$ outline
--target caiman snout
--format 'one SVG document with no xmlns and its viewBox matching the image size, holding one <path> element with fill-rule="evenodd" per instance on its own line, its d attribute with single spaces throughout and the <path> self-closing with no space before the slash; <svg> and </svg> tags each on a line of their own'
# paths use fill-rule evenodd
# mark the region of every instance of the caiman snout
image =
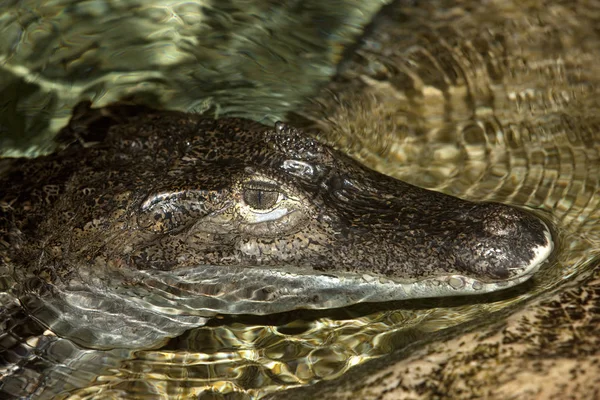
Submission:
<svg viewBox="0 0 600 400">
<path fill-rule="evenodd" d="M 509 281 L 531 275 L 549 255 L 553 247 L 550 231 L 544 222 L 535 216 L 520 209 L 497 203 L 485 203 L 477 205 L 468 211 L 464 225 L 459 228 L 452 242 L 452 252 L 456 259 L 456 268 L 463 269 L 471 275 L 484 281 Z"/>
<path fill-rule="evenodd" d="M 338 259 L 352 271 L 384 276 L 396 282 L 407 283 L 412 282 L 412 287 L 419 292 L 418 297 L 488 292 L 515 285 L 528 279 L 549 256 L 553 248 L 552 236 L 547 225 L 533 213 L 504 204 L 471 202 L 411 185 L 362 168 L 350 169 L 346 163 L 347 175 L 330 179 L 330 207 L 339 218 L 341 227 L 335 243 L 340 252 L 333 259 Z"/>
</svg>

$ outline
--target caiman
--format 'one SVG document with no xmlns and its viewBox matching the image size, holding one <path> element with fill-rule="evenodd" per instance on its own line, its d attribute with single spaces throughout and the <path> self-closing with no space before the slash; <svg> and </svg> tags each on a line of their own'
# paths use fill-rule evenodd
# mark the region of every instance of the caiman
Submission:
<svg viewBox="0 0 600 400">
<path fill-rule="evenodd" d="M 202 325 L 213 314 L 269 314 L 300 308 L 316 309 L 341 307 L 356 303 L 488 293 L 513 286 L 532 276 L 554 248 L 549 226 L 531 213 L 499 203 L 476 203 L 417 187 L 372 171 L 332 148 L 281 122 L 272 128 L 242 119 L 210 119 L 202 116 L 122 105 L 96 110 L 83 104 L 59 139 L 70 144 L 55 154 L 30 160 L 12 159 L 0 183 L 2 195 L 2 271 L 6 282 L 4 289 L 37 321 L 60 336 L 90 348 L 142 348 L 155 346 L 191 327 Z"/>
</svg>

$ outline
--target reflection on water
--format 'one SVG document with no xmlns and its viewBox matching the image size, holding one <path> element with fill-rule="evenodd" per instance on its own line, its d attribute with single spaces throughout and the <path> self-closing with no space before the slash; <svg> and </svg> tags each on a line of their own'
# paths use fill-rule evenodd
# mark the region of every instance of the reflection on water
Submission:
<svg viewBox="0 0 600 400">
<path fill-rule="evenodd" d="M 274 122 L 287 112 L 296 108 L 334 73 L 342 52 L 356 37 L 384 1 L 345 1 L 335 5 L 312 0 L 303 2 L 198 0 L 194 1 L 99 0 L 77 1 L 24 0 L 3 2 L 0 12 L 0 90 L 8 102 L 0 120 L 4 129 L 0 143 L 1 154 L 14 156 L 20 154 L 34 155 L 51 149 L 51 138 L 69 119 L 71 109 L 82 100 L 92 100 L 96 106 L 102 106 L 126 97 L 151 105 L 186 111 L 207 112 L 216 115 L 233 115 Z M 34 137 L 36 146 L 29 147 Z"/>
<path fill-rule="evenodd" d="M 480 298 L 416 301 L 379 305 L 361 305 L 342 310 L 310 312 L 302 311 L 264 317 L 220 317 L 169 342 L 163 349 L 131 352 L 85 350 L 48 332 L 31 332 L 15 328 L 12 334 L 28 340 L 5 355 L 13 364 L 4 370 L 6 394 L 36 393 L 36 398 L 103 399 L 108 398 L 258 398 L 272 394 L 288 398 L 287 390 L 341 377 L 351 368 L 401 349 L 411 348 L 508 315 L 532 298 L 555 291 L 569 279 L 572 285 L 593 273 L 600 250 L 600 127 L 600 4 L 596 2 L 490 1 L 440 1 L 402 2 L 386 7 L 335 78 L 307 108 L 290 116 L 296 123 L 319 126 L 323 139 L 337 144 L 362 161 L 382 171 L 417 184 L 472 199 L 500 201 L 531 208 L 556 226 L 559 247 L 554 261 L 529 283 L 506 292 Z M 254 115 L 265 111 L 272 99 L 242 104 L 228 98 L 232 87 L 218 83 L 224 109 L 250 106 Z M 95 92 L 98 99 L 114 90 L 113 99 L 126 93 L 115 88 Z M 73 65 L 91 63 L 82 53 L 73 53 Z M 49 75 L 43 79 L 62 85 L 60 78 Z M 306 82 L 321 79 L 306 75 Z M 149 88 L 158 91 L 167 99 L 159 86 Z M 306 398 L 305 392 L 297 392 L 298 398 Z M 143 45 L 132 43 L 133 48 L 143 49 Z M 265 73 L 248 66 L 255 74 Z M 254 31 L 243 34 L 251 39 Z M 290 110 L 282 107 L 275 114 Z"/>
</svg>

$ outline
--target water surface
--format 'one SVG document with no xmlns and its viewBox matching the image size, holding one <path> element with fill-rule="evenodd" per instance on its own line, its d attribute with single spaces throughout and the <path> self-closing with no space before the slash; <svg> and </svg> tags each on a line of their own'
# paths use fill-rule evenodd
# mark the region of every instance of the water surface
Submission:
<svg viewBox="0 0 600 400">
<path fill-rule="evenodd" d="M 39 399 L 208 398 L 246 399 L 270 396 L 281 398 L 317 396 L 298 390 L 316 385 L 331 397 L 346 374 L 354 368 L 368 378 L 373 372 L 359 366 L 396 352 L 388 363 L 409 360 L 402 366 L 409 369 L 419 361 L 405 357 L 429 342 L 460 336 L 461 332 L 501 320 L 564 288 L 576 285 L 595 272 L 600 252 L 600 31 L 600 3 L 593 1 L 437 1 L 397 2 L 388 6 L 365 28 L 377 8 L 359 10 L 355 5 L 339 8 L 333 4 L 301 13 L 266 2 L 259 2 L 255 12 L 240 13 L 241 4 L 210 13 L 195 2 L 158 6 L 116 7 L 121 2 L 83 2 L 58 13 L 58 8 L 33 6 L 3 14 L 3 32 L 12 32 L 11 40 L 3 39 L 3 71 L 11 76 L 9 85 L 35 85 L 27 102 L 19 97 L 17 108 L 24 111 L 15 124 L 28 132 L 41 130 L 35 123 L 43 118 L 45 136 L 68 118 L 68 109 L 85 94 L 101 106 L 128 93 L 168 107 L 238 114 L 265 121 L 284 117 L 298 125 L 317 128 L 320 137 L 382 172 L 419 185 L 473 200 L 499 201 L 528 208 L 555 226 L 558 248 L 554 257 L 532 281 L 503 293 L 479 297 L 360 305 L 340 310 L 300 311 L 264 317 L 220 317 L 171 341 L 162 349 L 130 352 L 123 350 L 100 351 L 84 349 L 49 332 L 27 339 L 30 352 L 24 355 L 18 370 L 3 370 L 9 394 L 32 393 Z M 28 151 L 13 139 L 5 152 L 33 152 L 46 147 L 45 141 Z M 61 23 L 77 35 L 56 34 Z M 40 97 L 54 101 L 40 108 Z M 198 37 L 209 40 L 206 47 L 199 46 Z M 352 41 L 364 30 L 364 34 L 354 46 Z M 138 41 L 140 36 L 161 40 Z M 298 57 L 297 47 L 308 51 Z"/>
</svg>

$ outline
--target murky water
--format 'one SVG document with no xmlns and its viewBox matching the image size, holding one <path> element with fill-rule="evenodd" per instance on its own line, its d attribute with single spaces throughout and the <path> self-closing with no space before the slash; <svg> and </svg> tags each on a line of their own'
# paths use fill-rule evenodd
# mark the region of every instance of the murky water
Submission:
<svg viewBox="0 0 600 400">
<path fill-rule="evenodd" d="M 345 20 L 347 36 L 328 44 L 315 37 L 308 38 L 329 51 L 328 72 L 317 76 L 305 74 L 291 94 L 281 90 L 264 99 L 261 94 L 242 102 L 247 92 L 218 79 L 219 68 L 203 78 L 214 83 L 218 99 L 192 90 L 175 102 L 171 84 L 166 91 L 146 74 L 124 89 L 106 77 L 121 76 L 105 53 L 73 52 L 71 64 L 87 66 L 63 71 L 93 76 L 84 82 L 103 82 L 101 88 L 85 86 L 100 104 L 114 100 L 140 85 L 161 98 L 157 103 L 197 108 L 196 98 L 210 99 L 223 110 L 233 110 L 258 119 L 284 115 L 301 125 L 318 127 L 321 137 L 381 171 L 416 184 L 471 199 L 499 201 L 530 208 L 556 226 L 558 247 L 555 258 L 531 282 L 509 291 L 480 298 L 413 301 L 379 305 L 365 304 L 341 310 L 311 312 L 301 311 L 265 317 L 220 317 L 169 342 L 163 349 L 143 351 L 99 351 L 83 349 L 48 332 L 29 338 L 21 350 L 10 354 L 16 364 L 4 370 L 6 394 L 35 393 L 35 398 L 93 399 L 152 398 L 259 398 L 271 395 L 288 399 L 288 391 L 341 377 L 352 368 L 410 346 L 411 350 L 434 340 L 459 335 L 457 331 L 503 318 L 535 300 L 578 283 L 595 272 L 600 253 L 600 80 L 600 2 L 588 1 L 495 1 L 398 2 L 385 8 L 361 42 L 350 52 L 335 78 L 301 110 L 298 105 L 335 71 L 333 65 L 350 39 L 373 15 L 366 13 Z M 42 67 L 41 89 L 55 91 L 58 102 L 49 121 L 65 119 L 64 109 L 81 97 L 84 91 L 65 94 L 66 76 Z M 3 68 L 21 79 L 32 74 L 31 55 L 15 56 L 23 34 L 14 38 Z M 73 29 L 85 29 L 68 13 L 58 15 L 49 11 L 37 23 L 44 27 L 43 21 L 71 21 Z M 84 2 L 90 16 L 105 11 L 114 16 L 125 11 L 94 2 Z M 245 56 L 252 58 L 254 48 L 246 46 L 256 31 L 231 36 L 245 39 L 236 45 L 247 50 Z M 242 75 L 264 80 L 264 69 L 246 65 Z M 134 40 L 125 47 L 119 40 L 109 53 L 121 48 L 150 52 Z M 187 70 L 199 59 L 183 62 L 174 56 L 171 68 Z M 294 14 L 284 19 L 288 24 L 301 26 L 303 20 Z M 157 34 L 169 38 L 182 28 L 174 27 Z M 55 62 L 49 54 L 37 61 L 39 66 Z M 255 13 L 264 20 L 270 7 L 264 6 Z M 278 45 L 265 39 L 260 48 L 273 49 Z M 132 63 L 127 71 L 152 70 Z M 224 13 L 207 18 L 217 21 L 231 14 Z M 82 38 L 79 49 L 94 48 Z M 121 19 L 105 22 L 116 29 Z M 148 31 L 131 27 L 132 32 L 148 35 Z M 237 46 L 228 41 L 222 41 L 223 49 Z M 157 29 L 148 23 L 145 28 L 154 33 Z M 38 29 L 51 37 L 52 29 Z M 136 53 L 124 52 L 134 60 Z M 282 68 L 281 77 L 291 72 Z"/>
</svg>

